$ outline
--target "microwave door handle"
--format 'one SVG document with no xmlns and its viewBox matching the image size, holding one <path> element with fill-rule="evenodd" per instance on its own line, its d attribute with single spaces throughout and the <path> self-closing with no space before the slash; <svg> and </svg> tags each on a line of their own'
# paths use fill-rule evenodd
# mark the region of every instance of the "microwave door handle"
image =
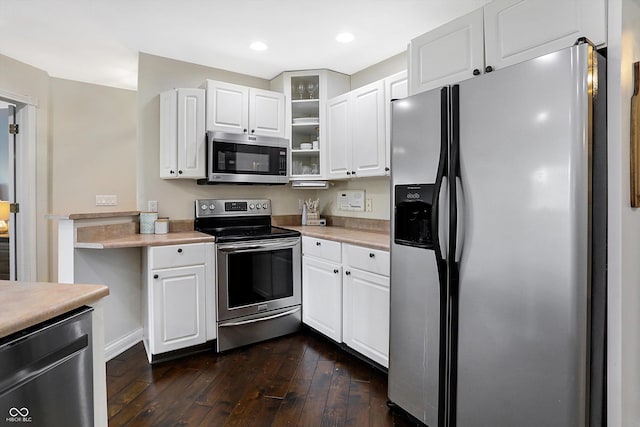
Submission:
<svg viewBox="0 0 640 427">
<path fill-rule="evenodd" d="M 217 326 L 221 327 L 226 327 L 239 326 L 265 321 L 287 316 L 295 313 L 300 311 L 300 306 L 291 310 L 273 315 L 264 317 L 261 317 L 244 321 L 234 322 L 222 323 Z"/>
</svg>

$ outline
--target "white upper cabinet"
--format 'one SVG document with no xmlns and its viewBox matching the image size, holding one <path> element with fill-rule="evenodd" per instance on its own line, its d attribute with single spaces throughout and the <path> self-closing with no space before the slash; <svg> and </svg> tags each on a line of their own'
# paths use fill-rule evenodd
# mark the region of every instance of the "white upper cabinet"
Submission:
<svg viewBox="0 0 640 427">
<path fill-rule="evenodd" d="M 207 80 L 206 86 L 207 90 L 207 112 L 206 126 L 208 131 L 216 131 L 251 134 L 265 136 L 284 137 L 285 133 L 284 126 L 284 118 L 285 108 L 284 95 L 280 93 L 212 80 Z"/>
<path fill-rule="evenodd" d="M 401 99 L 408 96 L 408 81 L 407 72 L 406 70 L 388 77 L 384 79 L 385 107 L 385 173 L 390 174 L 390 163 L 391 153 L 390 149 L 391 141 L 391 101 L 395 99 Z"/>
<path fill-rule="evenodd" d="M 501 68 L 558 50 L 571 45 L 579 38 L 585 36 L 596 45 L 603 45 L 606 40 L 606 9 L 604 0 L 495 0 L 484 7 L 485 31 L 485 50 L 486 64 L 494 69 Z"/>
<path fill-rule="evenodd" d="M 385 175 L 385 108 L 384 81 L 380 80 L 329 100 L 327 104 L 328 162 L 327 179 L 340 179 L 381 175 Z"/>
<path fill-rule="evenodd" d="M 160 94 L 160 178 L 183 178 L 196 179 L 205 177 L 205 145 L 206 141 L 205 124 L 205 91 L 201 89 L 174 89 Z"/>
<path fill-rule="evenodd" d="M 385 105 L 384 82 L 381 80 L 352 91 L 352 176 L 360 177 L 384 175 L 385 161 Z"/>
<path fill-rule="evenodd" d="M 483 29 L 483 10 L 479 9 L 473 12 L 458 18 L 412 40 L 409 45 L 410 65 L 409 77 L 411 95 L 434 88 L 470 78 L 484 68 Z"/>
<path fill-rule="evenodd" d="M 350 124 L 351 102 L 351 95 L 348 93 L 332 99 L 327 102 L 327 126 L 328 136 L 327 157 L 328 161 L 327 176 L 328 179 L 342 179 L 351 175 L 351 128 Z"/>
<path fill-rule="evenodd" d="M 598 46 L 606 44 L 606 0 L 494 0 L 482 8 L 448 23 L 412 40 L 409 47 L 410 60 L 409 80 L 410 95 L 461 81 L 482 73 L 488 72 L 524 61 L 571 46 L 581 37 L 585 37 Z"/>
</svg>

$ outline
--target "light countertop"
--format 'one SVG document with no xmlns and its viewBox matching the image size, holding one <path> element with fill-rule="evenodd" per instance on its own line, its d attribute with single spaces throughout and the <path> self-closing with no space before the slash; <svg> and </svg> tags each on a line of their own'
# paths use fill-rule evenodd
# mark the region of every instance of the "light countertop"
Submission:
<svg viewBox="0 0 640 427">
<path fill-rule="evenodd" d="M 109 294 L 108 286 L 100 285 L 70 284 L 23 282 L 0 281 L 0 325 L 0 339 L 19 331 L 75 309 L 95 302 Z"/>
<path fill-rule="evenodd" d="M 215 242 L 215 237 L 204 233 L 193 231 L 188 232 L 173 232 L 165 234 L 132 234 L 115 238 L 98 239 L 90 241 L 77 241 L 74 246 L 75 248 L 98 249 L 131 248 L 138 247 L 156 246 L 180 244 L 200 243 Z"/>
<path fill-rule="evenodd" d="M 307 236 L 357 245 L 380 250 L 389 251 L 390 247 L 390 237 L 389 233 L 371 231 L 332 226 L 280 226 L 284 228 L 300 231 L 303 236 Z"/>
</svg>

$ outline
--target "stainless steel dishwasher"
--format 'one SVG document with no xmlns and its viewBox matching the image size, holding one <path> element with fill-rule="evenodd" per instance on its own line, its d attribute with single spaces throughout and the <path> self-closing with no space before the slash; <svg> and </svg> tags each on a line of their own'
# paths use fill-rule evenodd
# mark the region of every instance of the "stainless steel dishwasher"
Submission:
<svg viewBox="0 0 640 427">
<path fill-rule="evenodd" d="M 91 308 L 84 307 L 3 338 L 0 342 L 0 425 L 61 426 L 93 426 L 93 385 L 91 323 Z"/>
</svg>

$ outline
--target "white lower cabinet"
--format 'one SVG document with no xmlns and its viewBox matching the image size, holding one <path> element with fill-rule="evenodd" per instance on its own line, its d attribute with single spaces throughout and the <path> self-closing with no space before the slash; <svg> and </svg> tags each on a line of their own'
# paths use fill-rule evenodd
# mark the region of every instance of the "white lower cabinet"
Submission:
<svg viewBox="0 0 640 427">
<path fill-rule="evenodd" d="M 390 263 L 389 252 L 359 246 L 303 236 L 302 242 L 303 254 L 303 299 L 302 306 L 304 323 L 337 342 L 343 342 L 349 347 L 383 366 L 388 368 L 390 287 L 389 271 Z"/>
<path fill-rule="evenodd" d="M 343 243 L 343 260 L 344 264 L 343 285 L 343 340 L 345 344 L 383 366 L 388 368 L 389 340 L 389 330 L 390 288 L 389 268 L 390 264 L 389 252 L 371 249 Z"/>
<path fill-rule="evenodd" d="M 148 247 L 144 257 L 146 278 L 143 292 L 144 332 L 144 342 L 149 360 L 153 362 L 153 356 L 168 352 L 202 344 L 211 338 L 211 330 L 207 330 L 208 319 L 215 318 L 215 313 L 206 313 L 214 308 L 210 302 L 215 286 L 207 284 L 208 272 L 213 259 L 209 260 L 207 255 L 214 251 L 207 244 L 188 244 L 153 247 Z"/>
<path fill-rule="evenodd" d="M 303 323 L 308 325 L 337 342 L 342 342 L 342 268 L 339 264 L 304 255 L 303 259 L 302 280 L 303 285 L 302 290 Z"/>
</svg>

